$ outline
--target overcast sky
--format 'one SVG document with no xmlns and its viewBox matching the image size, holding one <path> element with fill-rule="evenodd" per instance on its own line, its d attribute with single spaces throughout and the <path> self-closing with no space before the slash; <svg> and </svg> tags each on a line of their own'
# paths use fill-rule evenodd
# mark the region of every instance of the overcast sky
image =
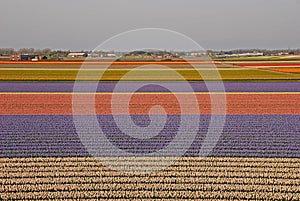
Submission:
<svg viewBox="0 0 300 201">
<path fill-rule="evenodd" d="M 300 48 L 300 0 L 294 0 L 118 0 L 21 0 L 2 0 L 0 10 L 0 47 L 12 47 L 17 49 L 23 47 L 45 48 L 79 50 L 88 50 L 93 49 L 108 38 L 125 31 L 140 28 L 152 28 L 152 27 L 169 29 L 186 35 L 199 43 L 203 48 L 217 50 L 221 49 L 254 48 L 266 48 L 270 49 L 283 48 Z"/>
</svg>

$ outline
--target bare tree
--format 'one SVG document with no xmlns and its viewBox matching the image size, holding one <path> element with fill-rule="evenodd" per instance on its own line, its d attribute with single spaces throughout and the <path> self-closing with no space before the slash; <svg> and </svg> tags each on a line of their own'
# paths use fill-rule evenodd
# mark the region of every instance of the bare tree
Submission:
<svg viewBox="0 0 300 201">
<path fill-rule="evenodd" d="M 42 54 L 45 55 L 50 55 L 52 51 L 50 48 L 46 48 L 42 50 Z"/>
<path fill-rule="evenodd" d="M 16 53 L 14 49 L 12 48 L 0 48 L 0 55 L 8 55 L 15 54 Z"/>
<path fill-rule="evenodd" d="M 18 52 L 20 54 L 34 54 L 35 51 L 34 48 L 20 48 Z"/>
<path fill-rule="evenodd" d="M 38 49 L 37 48 L 34 52 L 34 54 L 39 55 L 43 54 L 42 53 L 42 50 Z"/>
</svg>

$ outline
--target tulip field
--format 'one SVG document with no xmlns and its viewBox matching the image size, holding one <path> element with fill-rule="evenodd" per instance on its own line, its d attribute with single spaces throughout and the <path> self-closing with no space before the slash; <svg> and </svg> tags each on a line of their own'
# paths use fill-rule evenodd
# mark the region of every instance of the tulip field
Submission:
<svg viewBox="0 0 300 201">
<path fill-rule="evenodd" d="M 21 69 L 4 69 L 0 70 L 0 81 L 11 81 L 15 82 L 26 81 L 53 81 L 68 82 L 75 81 L 78 70 L 74 69 Z M 242 69 L 235 68 L 231 69 L 222 69 L 218 70 L 223 81 L 242 81 L 249 80 L 258 81 L 296 81 L 300 79 L 300 75 L 295 73 L 291 74 L 279 73 L 277 71 L 253 69 Z M 151 69 L 146 71 L 142 70 L 137 70 L 129 76 L 125 77 L 123 81 L 180 81 L 177 76 L 170 74 L 175 71 L 184 77 L 185 80 L 192 81 L 203 81 L 203 79 L 195 69 L 179 69 L 171 70 Z M 126 73 L 130 72 L 130 69 L 122 69 L 118 70 L 114 69 L 103 70 L 99 69 L 84 69 L 85 76 L 80 78 L 80 81 L 99 81 L 99 74 L 103 73 L 102 81 L 119 81 Z M 218 81 L 221 79 L 216 76 L 215 70 L 205 69 L 200 69 L 199 72 L 203 75 L 205 75 L 207 81 Z"/>
<path fill-rule="evenodd" d="M 297 171 L 299 168 L 299 159 L 293 158 L 286 159 L 284 158 L 225 158 L 210 157 L 203 159 L 185 157 L 175 164 L 160 172 L 153 173 L 146 175 L 130 175 L 123 173 L 112 171 L 104 167 L 92 158 L 80 157 L 69 157 L 65 158 L 55 157 L 45 157 L 41 158 L 21 158 L 1 159 L 1 169 L 6 168 L 1 177 L 2 189 L 1 199 L 5 199 L 56 200 L 68 199 L 97 200 L 101 199 L 120 200 L 140 199 L 151 200 L 157 199 L 162 200 L 194 199 L 197 200 L 299 200 L 299 175 Z M 149 163 L 149 159 L 145 159 L 145 163 Z"/>
<path fill-rule="evenodd" d="M 248 82 L 223 82 L 226 92 L 300 92 L 299 83 L 297 82 L 258 82 L 254 82 L 252 81 Z M 2 92 L 51 92 L 55 93 L 60 92 L 72 92 L 74 86 L 74 82 L 0 82 L 1 93 Z M 139 92 L 168 92 L 165 88 L 159 87 L 160 82 L 151 82 L 153 83 L 145 88 L 139 89 Z M 116 82 L 103 82 L 97 86 L 97 92 L 113 92 L 116 85 Z M 208 92 L 207 85 L 203 82 L 190 82 L 192 89 L 196 92 Z M 173 92 L 189 92 L 183 87 L 182 87 L 180 82 L 164 82 L 164 86 L 168 87 L 172 87 L 176 90 Z M 125 88 L 130 88 L 135 85 L 135 82 L 126 82 L 122 83 L 125 89 L 123 91 L 119 90 L 114 92 L 126 92 Z M 81 85 L 89 84 L 91 83 L 84 83 Z M 216 89 L 215 92 L 219 92 Z"/>
<path fill-rule="evenodd" d="M 300 115 L 227 115 L 226 122 L 223 131 L 218 143 L 210 154 L 210 156 L 215 157 L 283 157 L 300 158 L 299 147 L 300 140 L 299 135 L 299 121 Z M 1 129 L 2 147 L 1 157 L 15 158 L 18 157 L 75 157 L 77 156 L 88 157 L 89 153 L 84 148 L 76 132 L 71 115 L 3 115 L 1 118 Z M 108 139 L 120 148 L 132 152 L 142 152 L 153 151 L 162 147 L 170 141 L 176 134 L 180 120 L 180 115 L 169 115 L 166 124 L 160 134 L 148 140 L 138 140 L 124 134 L 121 131 L 113 121 L 112 115 L 99 115 L 98 118 L 100 125 L 107 135 Z M 197 156 L 208 128 L 210 115 L 201 115 L 199 130 L 194 142 L 190 148 L 186 153 L 187 156 Z M 132 118 L 141 126 L 147 124 L 149 119 L 147 115 L 134 115 Z"/>
<path fill-rule="evenodd" d="M 148 64 L 143 62 L 118 62 L 105 72 L 99 84 L 99 71 L 104 71 L 100 63 L 90 63 L 90 68 L 85 70 L 80 80 L 75 79 L 82 63 L 74 62 L 39 62 L 35 63 L 2 61 L 0 68 L 0 200 L 235 200 L 300 200 L 300 63 L 294 62 L 214 62 L 217 68 L 212 70 L 207 67 L 207 63 L 201 63 L 200 73 L 204 73 L 206 80 L 198 76 L 195 70 L 185 63 L 160 62 L 159 65 L 168 65 L 185 78 L 192 92 L 183 85 L 183 81 L 169 75 L 170 71 L 154 67 L 139 70 L 120 81 L 125 74 L 137 66 Z M 142 138 L 134 137 L 120 129 L 129 125 L 125 122 L 116 123 L 117 118 L 121 119 L 127 116 L 142 130 L 155 122 L 152 118 L 165 119 L 164 124 L 155 136 Z M 95 152 L 99 148 L 90 136 L 98 129 L 102 130 L 108 143 L 127 154 L 115 156 Z M 168 148 L 175 138 L 184 145 L 189 143 L 189 135 L 195 131 L 195 136 L 179 158 L 175 153 L 158 156 L 148 154 L 157 153 Z M 79 117 L 87 121 L 95 116 L 97 123 L 83 130 L 75 120 Z M 221 131 L 216 142 L 212 148 L 203 146 L 207 139 L 211 143 L 215 138 L 207 138 L 208 131 L 216 132 Z M 186 117 L 191 120 L 184 135 L 180 135 L 181 124 Z M 224 124 L 211 124 L 213 117 L 224 116 Z M 73 92 L 76 85 L 75 81 L 80 82 L 83 88 L 87 88 L 85 92 Z M 74 113 L 74 93 L 78 99 L 77 113 Z M 169 161 L 174 161 L 169 165 L 154 172 L 160 165 Z M 146 85 L 131 93 L 130 89 L 138 84 Z M 210 85 L 221 83 L 225 88 L 209 88 Z M 164 110 L 151 111 L 151 107 L 161 105 Z M 222 79 L 216 77 L 212 71 L 218 71 Z M 192 97 L 196 99 L 199 110 L 195 108 Z M 118 170 L 123 168 L 127 170 L 135 170 L 134 173 Z M 85 102 L 87 96 L 92 98 L 93 102 Z M 206 156 L 201 156 L 202 150 L 209 152 Z M 224 106 L 226 115 L 219 113 Z M 86 140 L 95 146 L 87 147 Z M 107 166 L 113 162 L 118 168 Z M 144 169 L 154 169 L 145 174 Z M 88 88 L 97 83 L 96 88 Z M 121 83 L 121 88 L 114 88 Z M 125 101 L 130 95 L 130 102 Z"/>
</svg>

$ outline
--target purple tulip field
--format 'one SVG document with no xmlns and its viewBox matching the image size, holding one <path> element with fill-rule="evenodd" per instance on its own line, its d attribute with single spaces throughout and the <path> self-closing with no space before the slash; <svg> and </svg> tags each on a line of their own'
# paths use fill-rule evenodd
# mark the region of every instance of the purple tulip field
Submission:
<svg viewBox="0 0 300 201">
<path fill-rule="evenodd" d="M 225 91 L 230 92 L 300 92 L 300 82 L 224 82 Z M 0 92 L 73 92 L 74 83 L 70 82 L 0 82 Z M 113 92 L 116 82 L 104 82 L 98 85 L 97 92 Z M 158 82 L 151 82 L 152 85 L 150 85 L 139 90 L 141 92 L 165 92 L 166 90 L 160 87 L 156 86 L 162 83 Z M 171 87 L 177 90 L 173 92 L 189 92 L 186 88 L 182 87 L 181 82 L 164 82 L 162 86 Z M 196 92 L 207 92 L 208 90 L 204 82 L 190 82 L 192 89 Z M 137 84 L 133 82 L 122 82 L 123 90 L 119 92 L 127 92 L 126 89 L 132 87 Z M 145 85 L 150 83 L 145 82 L 144 82 Z M 87 87 L 90 83 L 86 83 Z M 82 85 L 85 86 L 84 82 Z"/>
<path fill-rule="evenodd" d="M 227 115 L 223 132 L 216 146 L 209 156 L 214 157 L 239 157 L 296 158 L 300 158 L 300 129 L 299 125 L 300 115 Z M 1 116 L 0 126 L 1 130 L 1 158 L 30 157 L 86 157 L 90 156 L 82 144 L 74 126 L 71 115 L 13 115 L 9 116 Z M 169 115 L 167 122 L 163 130 L 155 137 L 145 140 L 138 140 L 124 134 L 120 130 L 114 122 L 112 115 L 102 115 L 97 117 L 103 130 L 107 134 L 107 138 L 116 146 L 129 152 L 138 153 L 147 153 L 156 151 L 165 147 L 172 139 L 176 135 L 180 121 L 180 115 Z M 202 141 L 206 134 L 209 122 L 210 115 L 202 115 L 198 133 L 192 145 L 185 155 L 188 156 L 198 156 Z M 133 115 L 133 119 L 139 122 L 141 126 L 146 125 L 149 120 L 148 116 L 144 115 Z"/>
</svg>

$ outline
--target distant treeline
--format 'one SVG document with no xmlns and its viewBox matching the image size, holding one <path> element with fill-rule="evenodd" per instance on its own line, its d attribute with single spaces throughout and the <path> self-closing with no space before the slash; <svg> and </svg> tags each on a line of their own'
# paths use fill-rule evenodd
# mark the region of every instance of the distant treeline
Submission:
<svg viewBox="0 0 300 201">
<path fill-rule="evenodd" d="M 9 56 L 15 54 L 29 54 L 33 55 L 46 56 L 50 58 L 56 58 L 63 57 L 67 56 L 70 52 L 68 49 L 68 51 L 62 50 L 52 50 L 49 48 L 40 49 L 28 48 L 21 48 L 17 50 L 16 50 L 13 48 L 0 48 L 0 56 Z"/>
<path fill-rule="evenodd" d="M 274 50 L 262 49 L 235 49 L 237 50 L 221 51 L 212 51 L 213 53 L 228 54 L 241 54 L 249 52 L 260 52 L 264 54 L 265 56 L 276 55 L 281 54 L 279 53 L 296 54 L 300 54 L 300 49 L 278 49 Z"/>
<path fill-rule="evenodd" d="M 77 52 L 79 51 L 61 50 L 53 50 L 49 48 L 40 49 L 30 48 L 21 48 L 17 50 L 13 48 L 0 48 L 0 56 L 9 56 L 13 54 L 27 54 L 44 55 L 52 57 L 63 57 L 67 55 L 71 52 Z M 270 55 L 278 54 L 283 52 L 291 54 L 300 54 L 300 49 L 279 49 L 275 50 L 261 49 L 236 49 L 238 50 L 222 51 L 223 50 L 218 51 L 208 50 L 209 53 L 213 55 L 216 54 L 240 54 L 250 52 L 260 52 L 265 53 L 263 54 L 267 56 Z M 92 53 L 92 51 L 87 51 L 82 50 L 78 52 Z M 97 51 L 97 53 L 101 53 L 103 51 Z M 183 53 L 185 52 L 181 52 L 179 53 Z"/>
<path fill-rule="evenodd" d="M 49 48 L 47 48 L 40 50 L 42 49 L 26 48 L 21 48 L 17 50 L 16 50 L 13 48 L 0 48 L 0 53 L 2 56 L 6 56 L 14 54 L 29 54 L 48 55 L 53 51 Z"/>
<path fill-rule="evenodd" d="M 40 49 L 30 48 L 21 48 L 17 50 L 13 48 L 0 48 L 0 56 L 9 56 L 13 54 L 25 54 L 40 55 L 44 55 L 49 56 L 53 55 L 58 54 L 61 56 L 67 55 L 71 52 L 75 52 L 92 53 L 100 53 L 105 51 L 97 51 L 83 50 L 79 51 L 63 50 L 53 50 L 49 48 Z M 115 52 L 113 51 L 108 51 L 111 52 Z"/>
</svg>

